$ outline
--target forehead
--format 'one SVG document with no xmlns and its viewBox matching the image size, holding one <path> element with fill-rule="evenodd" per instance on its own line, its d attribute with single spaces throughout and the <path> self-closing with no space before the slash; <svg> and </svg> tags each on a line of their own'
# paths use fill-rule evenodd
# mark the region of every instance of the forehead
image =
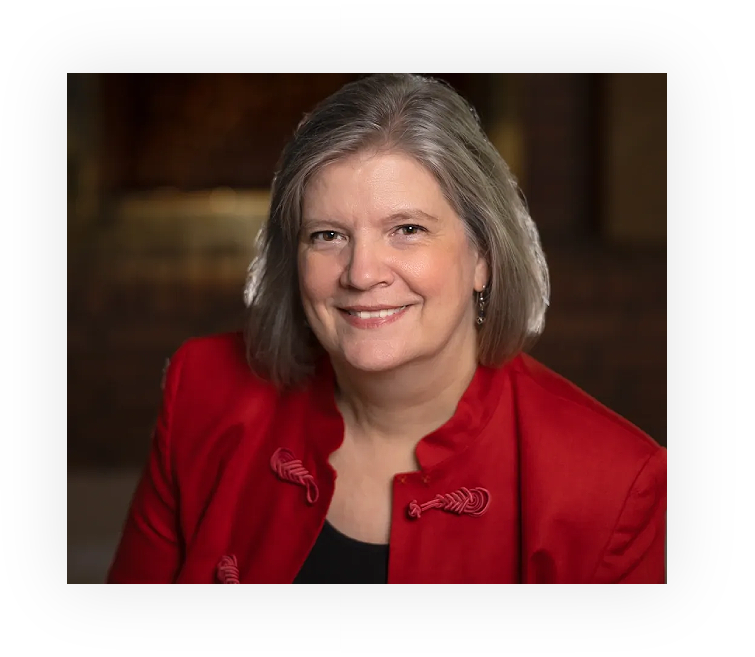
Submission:
<svg viewBox="0 0 755 657">
<path fill-rule="evenodd" d="M 357 153 L 328 164 L 313 177 L 306 188 L 303 201 L 303 220 L 334 218 L 334 214 L 341 218 L 347 218 L 351 215 L 367 216 L 376 215 L 388 215 L 411 210 L 418 210 L 440 218 L 454 214 L 434 176 L 411 156 L 398 152 Z"/>
</svg>

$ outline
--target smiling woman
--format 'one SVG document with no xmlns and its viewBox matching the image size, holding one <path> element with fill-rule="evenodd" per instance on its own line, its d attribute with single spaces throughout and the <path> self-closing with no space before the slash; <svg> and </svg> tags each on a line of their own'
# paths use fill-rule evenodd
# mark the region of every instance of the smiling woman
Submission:
<svg viewBox="0 0 755 657">
<path fill-rule="evenodd" d="M 188 341 L 175 355 L 167 372 L 163 405 L 148 466 L 136 492 L 108 580 L 115 582 L 464 582 L 469 583 L 664 582 L 665 451 L 642 432 L 522 352 L 543 328 L 550 283 L 538 235 L 506 164 L 487 139 L 472 108 L 447 85 L 413 75 L 377 75 L 347 85 L 306 116 L 283 152 L 273 185 L 270 215 L 260 235 L 245 294 L 248 312 L 244 335 L 224 335 Z"/>
</svg>

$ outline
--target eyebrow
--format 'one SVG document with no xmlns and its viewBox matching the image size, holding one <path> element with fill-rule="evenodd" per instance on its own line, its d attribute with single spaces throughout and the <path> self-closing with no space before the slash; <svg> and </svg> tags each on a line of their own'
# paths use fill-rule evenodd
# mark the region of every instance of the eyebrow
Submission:
<svg viewBox="0 0 755 657">
<path fill-rule="evenodd" d="M 386 217 L 386 221 L 406 220 L 419 221 L 425 221 L 438 222 L 438 218 L 419 209 L 409 209 L 394 213 Z"/>
<path fill-rule="evenodd" d="M 438 218 L 419 209 L 412 208 L 405 210 L 399 211 L 386 216 L 380 221 L 383 223 L 392 223 L 397 221 L 418 222 L 439 222 Z M 301 224 L 302 230 L 307 229 L 313 226 L 322 224 L 323 225 L 332 226 L 336 228 L 347 228 L 349 227 L 337 220 L 323 220 L 312 218 L 304 218 Z"/>
</svg>

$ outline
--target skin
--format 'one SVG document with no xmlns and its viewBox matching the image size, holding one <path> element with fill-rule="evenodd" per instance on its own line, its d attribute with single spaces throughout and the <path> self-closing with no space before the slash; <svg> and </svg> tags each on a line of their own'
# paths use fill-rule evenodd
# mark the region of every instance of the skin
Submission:
<svg viewBox="0 0 755 657">
<path fill-rule="evenodd" d="M 477 367 L 474 291 L 480 291 L 489 278 L 487 264 L 468 239 L 462 222 L 446 200 L 435 178 L 411 157 L 397 152 L 361 153 L 325 166 L 308 186 L 303 205 L 303 219 L 298 256 L 300 293 L 305 313 L 312 330 L 330 356 L 337 377 L 336 401 L 345 421 L 344 445 L 330 457 L 339 476 L 328 517 L 345 534 L 370 542 L 387 542 L 390 531 L 391 482 L 395 474 L 418 469 L 413 450 L 421 438 L 442 425 L 452 416 Z M 392 320 L 361 320 L 349 318 L 344 308 L 375 307 L 407 308 Z"/>
</svg>

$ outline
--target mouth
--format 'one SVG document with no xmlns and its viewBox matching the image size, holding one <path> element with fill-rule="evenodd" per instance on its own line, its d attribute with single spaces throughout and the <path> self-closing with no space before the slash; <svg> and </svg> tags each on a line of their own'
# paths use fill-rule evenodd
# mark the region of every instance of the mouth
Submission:
<svg viewBox="0 0 755 657">
<path fill-rule="evenodd" d="M 342 310 L 351 316 L 363 319 L 384 318 L 394 315 L 402 311 L 409 306 L 404 305 L 399 307 L 375 309 L 373 310 L 359 310 L 346 308 Z"/>
<path fill-rule="evenodd" d="M 360 307 L 340 308 L 341 315 L 347 323 L 356 328 L 361 329 L 376 329 L 400 320 L 411 305 L 405 305 L 396 307 L 370 308 Z"/>
</svg>

